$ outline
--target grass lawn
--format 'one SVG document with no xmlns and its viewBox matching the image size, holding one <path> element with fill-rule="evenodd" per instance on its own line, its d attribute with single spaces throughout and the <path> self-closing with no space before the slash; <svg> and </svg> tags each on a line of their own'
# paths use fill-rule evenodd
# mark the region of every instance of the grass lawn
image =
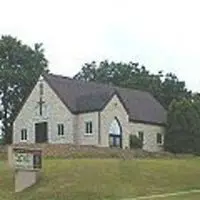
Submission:
<svg viewBox="0 0 200 200">
<path fill-rule="evenodd" d="M 0 161 L 0 200 L 81 200 L 106 200 L 110 199 L 112 200 L 157 194 L 172 192 L 183 191 L 193 189 L 200 189 L 200 159 L 196 158 L 197 159 L 177 160 L 179 159 L 165 160 L 126 160 L 128 161 L 109 159 L 105 160 L 91 159 L 81 159 L 69 160 L 59 159 L 45 160 L 43 164 L 43 175 L 41 181 L 36 185 L 19 194 L 14 194 L 13 175 L 5 162 Z M 186 199 L 195 200 L 200 199 L 200 193 L 198 194 L 183 195 L 176 197 L 162 198 L 154 199 L 157 200 L 179 200 Z"/>
</svg>

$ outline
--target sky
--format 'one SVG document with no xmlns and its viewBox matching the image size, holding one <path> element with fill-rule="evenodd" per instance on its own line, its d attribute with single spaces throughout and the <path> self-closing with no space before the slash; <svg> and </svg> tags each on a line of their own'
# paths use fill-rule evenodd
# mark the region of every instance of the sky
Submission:
<svg viewBox="0 0 200 200">
<path fill-rule="evenodd" d="M 52 73 L 60 74 L 72 77 L 80 70 L 84 63 L 95 61 L 99 62 L 103 60 L 129 62 L 129 61 L 138 62 L 152 72 L 155 73 L 162 69 L 165 72 L 172 72 L 176 74 L 180 80 L 184 80 L 188 88 L 194 91 L 200 91 L 200 80 L 199 76 L 200 72 L 200 1 L 196 0 L 92 0 L 16 0 L 0 0 L 0 35 L 11 35 L 18 38 L 24 43 L 32 46 L 35 43 L 42 43 L 45 50 L 45 55 L 49 62 L 49 68 Z"/>
</svg>

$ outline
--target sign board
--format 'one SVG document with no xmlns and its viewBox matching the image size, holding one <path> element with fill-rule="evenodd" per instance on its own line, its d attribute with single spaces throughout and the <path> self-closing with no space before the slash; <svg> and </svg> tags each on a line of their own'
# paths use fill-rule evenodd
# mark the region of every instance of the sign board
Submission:
<svg viewBox="0 0 200 200">
<path fill-rule="evenodd" d="M 36 171 L 41 169 L 42 167 L 42 160 L 41 155 L 42 157 L 41 150 L 35 149 L 18 148 L 14 148 L 14 163 L 15 169 L 22 170 L 31 170 Z"/>
</svg>

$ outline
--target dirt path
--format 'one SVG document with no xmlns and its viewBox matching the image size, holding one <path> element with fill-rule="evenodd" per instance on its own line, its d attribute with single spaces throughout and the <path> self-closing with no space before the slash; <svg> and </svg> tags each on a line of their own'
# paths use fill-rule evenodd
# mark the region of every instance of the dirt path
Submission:
<svg viewBox="0 0 200 200">
<path fill-rule="evenodd" d="M 156 198 L 162 198 L 174 196 L 178 196 L 186 194 L 196 193 L 200 193 L 200 190 L 188 190 L 190 191 L 185 191 L 172 193 L 168 193 L 160 194 L 156 195 L 144 196 L 133 198 L 121 199 L 124 200 L 152 200 Z"/>
</svg>

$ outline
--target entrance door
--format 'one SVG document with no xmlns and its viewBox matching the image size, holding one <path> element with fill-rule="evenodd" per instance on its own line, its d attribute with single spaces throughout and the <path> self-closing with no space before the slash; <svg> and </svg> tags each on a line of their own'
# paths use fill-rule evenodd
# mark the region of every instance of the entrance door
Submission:
<svg viewBox="0 0 200 200">
<path fill-rule="evenodd" d="M 122 148 L 122 130 L 119 122 L 116 117 L 111 124 L 110 126 L 109 135 L 109 143 L 110 147 L 117 147 Z"/>
<path fill-rule="evenodd" d="M 122 145 L 121 144 L 121 135 L 119 135 L 109 134 L 109 139 L 110 145 L 109 143 L 110 147 L 120 147 L 120 149 Z"/>
<path fill-rule="evenodd" d="M 35 126 L 35 142 L 38 143 L 43 143 L 47 142 L 48 138 L 47 135 L 48 137 L 47 122 L 43 122 L 41 123 L 36 123 Z"/>
</svg>

